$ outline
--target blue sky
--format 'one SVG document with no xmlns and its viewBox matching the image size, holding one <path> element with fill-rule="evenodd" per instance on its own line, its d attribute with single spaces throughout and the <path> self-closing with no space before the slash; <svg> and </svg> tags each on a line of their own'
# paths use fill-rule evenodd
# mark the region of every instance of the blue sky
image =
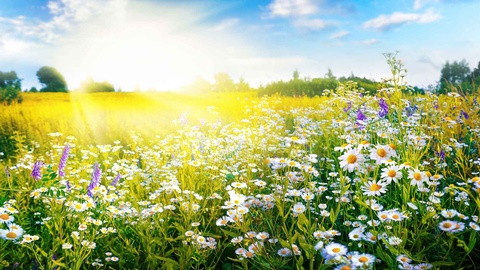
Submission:
<svg viewBox="0 0 480 270">
<path fill-rule="evenodd" d="M 107 80 L 126 91 L 136 88 L 165 90 L 191 83 L 198 75 L 212 82 L 216 72 L 227 72 L 236 82 L 241 77 L 254 86 L 277 80 L 289 80 L 296 68 L 302 77 L 323 77 L 330 67 L 335 76 L 347 76 L 351 74 L 377 80 L 387 77 L 389 73 L 382 53 L 399 51 L 398 57 L 403 61 L 408 71 L 406 79 L 412 85 L 425 86 L 438 82 L 442 65 L 447 61 L 466 59 L 472 69 L 480 60 L 480 36 L 476 34 L 480 25 L 480 0 L 407 0 L 385 1 L 323 0 L 244 0 L 220 1 L 100 0 L 0 0 L 0 71 L 15 70 L 23 82 L 23 89 L 39 85 L 35 73 L 43 65 L 54 66 L 65 76 L 70 88 L 76 88 L 87 76 L 99 81 Z"/>
</svg>

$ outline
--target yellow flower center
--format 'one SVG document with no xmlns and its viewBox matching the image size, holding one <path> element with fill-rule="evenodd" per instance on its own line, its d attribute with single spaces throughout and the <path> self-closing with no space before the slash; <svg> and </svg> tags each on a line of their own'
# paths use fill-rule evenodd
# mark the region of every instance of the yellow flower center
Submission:
<svg viewBox="0 0 480 270">
<path fill-rule="evenodd" d="M 395 177 L 397 173 L 396 172 L 395 170 L 389 170 L 388 172 L 388 176 L 391 177 Z"/>
<path fill-rule="evenodd" d="M 364 145 L 368 144 L 368 141 L 365 140 L 360 143 L 363 145 Z"/>
<path fill-rule="evenodd" d="M 417 172 L 415 172 L 413 176 L 415 180 L 420 181 L 422 178 L 421 173 Z"/>
<path fill-rule="evenodd" d="M 380 190 L 382 186 L 375 183 L 373 183 L 370 187 L 370 191 L 376 191 Z"/>
<path fill-rule="evenodd" d="M 358 262 L 365 263 L 369 261 L 369 259 L 365 256 L 360 257 L 358 260 L 360 261 Z"/>
<path fill-rule="evenodd" d="M 472 181 L 474 184 L 475 182 L 480 181 L 480 177 L 474 177 L 473 176 Z"/>
<path fill-rule="evenodd" d="M 16 238 L 17 236 L 18 235 L 14 232 L 11 231 L 7 233 L 6 236 L 7 238 L 12 239 Z"/>
<path fill-rule="evenodd" d="M 385 149 L 384 148 L 381 148 L 377 149 L 377 155 L 382 158 L 386 157 L 387 153 Z"/>
<path fill-rule="evenodd" d="M 351 270 L 351 267 L 346 265 L 344 266 L 339 270 Z"/>
<path fill-rule="evenodd" d="M 333 248 L 332 251 L 332 252 L 337 253 L 338 253 L 342 250 L 340 248 L 336 247 L 337 248 Z"/>
<path fill-rule="evenodd" d="M 394 219 L 399 219 L 400 218 L 399 215 L 395 214 L 393 214 L 392 217 Z"/>
<path fill-rule="evenodd" d="M 396 150 L 396 145 L 392 143 L 388 144 L 393 150 Z"/>
<path fill-rule="evenodd" d="M 356 162 L 357 161 L 357 157 L 353 154 L 351 154 L 346 158 L 348 159 L 346 159 L 349 164 L 352 164 Z"/>
<path fill-rule="evenodd" d="M 4 220 L 8 220 L 10 216 L 7 214 L 5 213 L 0 215 L 0 219 Z"/>
<path fill-rule="evenodd" d="M 443 227 L 447 229 L 452 227 L 452 224 L 447 222 L 448 223 L 444 223 L 443 226 Z"/>
</svg>

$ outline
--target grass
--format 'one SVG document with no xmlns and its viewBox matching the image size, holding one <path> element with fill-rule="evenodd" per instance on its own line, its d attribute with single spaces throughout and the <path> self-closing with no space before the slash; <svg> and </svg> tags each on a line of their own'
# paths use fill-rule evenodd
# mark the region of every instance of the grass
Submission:
<svg viewBox="0 0 480 270">
<path fill-rule="evenodd" d="M 2 150 L 6 155 L 0 168 L 5 172 L 0 177 L 0 264 L 3 268 L 72 269 L 379 269 L 476 269 L 480 260 L 478 240 L 480 199 L 479 165 L 480 107 L 473 98 L 454 95 L 407 96 L 394 88 L 375 97 L 360 95 L 361 90 L 351 87 L 332 95 L 314 98 L 257 97 L 252 93 L 239 95 L 226 93 L 195 96 L 170 93 L 50 94 L 26 94 L 24 103 L 2 108 Z M 380 97 L 388 104 L 388 114 L 378 115 Z"/>
</svg>

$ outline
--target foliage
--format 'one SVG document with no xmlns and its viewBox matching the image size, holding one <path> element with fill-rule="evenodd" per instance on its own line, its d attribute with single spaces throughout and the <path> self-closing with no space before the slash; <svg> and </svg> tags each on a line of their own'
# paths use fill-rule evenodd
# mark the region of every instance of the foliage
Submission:
<svg viewBox="0 0 480 270">
<path fill-rule="evenodd" d="M 0 71 L 0 103 L 6 104 L 10 105 L 12 102 L 16 102 L 21 103 L 22 101 L 22 97 L 20 93 L 21 91 L 21 79 L 18 78 L 15 71 L 5 72 Z"/>
<path fill-rule="evenodd" d="M 96 82 L 91 78 L 89 78 L 83 82 L 80 86 L 80 91 L 88 93 L 103 92 L 115 92 L 115 89 L 113 85 L 106 81 L 102 82 Z"/>
<path fill-rule="evenodd" d="M 459 62 L 455 61 L 452 63 L 446 62 L 444 66 L 442 67 L 440 80 L 438 88 L 438 93 L 445 94 L 451 92 L 460 92 L 464 94 L 472 94 L 476 93 L 480 86 L 480 61 L 478 67 L 471 71 L 465 59 Z"/>
<path fill-rule="evenodd" d="M 44 92 L 68 92 L 67 84 L 63 76 L 59 71 L 52 67 L 47 66 L 43 66 L 38 70 L 36 74 L 40 83 L 43 85 L 43 88 L 39 91 Z"/>
<path fill-rule="evenodd" d="M 349 81 L 355 82 L 359 87 L 365 89 L 365 93 L 371 94 L 375 94 L 377 90 L 377 83 L 371 80 L 354 76 L 353 74 L 348 77 L 341 77 L 337 79 L 333 74 L 330 68 L 324 78 L 315 78 L 311 79 L 309 78 L 301 79 L 298 70 L 294 71 L 292 79 L 286 82 L 282 81 L 273 82 L 259 88 L 258 92 L 259 96 L 268 95 L 280 94 L 284 96 L 303 96 L 303 95 L 311 97 L 316 96 L 321 96 L 326 89 L 334 93 L 339 84 Z"/>
<path fill-rule="evenodd" d="M 18 125 L 20 129 L 37 121 L 62 128 L 64 134 L 43 132 L 37 135 L 47 137 L 39 143 L 29 143 L 29 138 L 17 136 L 16 158 L 2 165 L 0 180 L 0 208 L 4 219 L 14 217 L 11 223 L 0 223 L 2 232 L 0 262 L 21 268 L 58 269 L 92 269 L 99 266 L 116 269 L 213 269 L 223 264 L 230 269 L 332 269 L 343 264 L 358 265 L 358 260 L 370 262 L 361 269 L 395 269 L 409 266 L 459 269 L 474 269 L 478 266 L 478 218 L 480 205 L 478 172 L 480 107 L 473 98 L 456 95 L 408 96 L 394 88 L 381 90 L 378 96 L 364 95 L 353 82 L 341 85 L 329 98 L 285 97 L 254 98 L 251 94 L 239 99 L 239 95 L 215 94 L 200 97 L 170 94 L 99 93 L 89 95 L 73 94 L 69 102 L 64 95 L 49 94 L 50 101 Z M 94 123 L 105 129 L 98 133 L 114 135 L 102 144 L 94 144 L 64 125 L 83 112 L 68 113 L 67 107 L 88 110 L 82 117 L 95 119 L 79 129 L 95 129 Z M 165 125 L 154 121 L 159 116 L 158 106 L 165 110 L 164 116 L 177 115 L 190 107 L 190 114 L 176 118 L 171 129 L 164 131 Z M 50 110 L 65 117 L 61 125 L 38 118 Z M 22 234 L 16 241 L 6 237 L 12 223 L 21 228 Z M 41 105 L 44 95 L 29 94 L 24 102 Z M 120 128 L 128 130 L 141 120 L 147 122 L 130 135 L 120 133 Z M 336 245 L 349 256 L 331 257 L 332 245 Z M 349 154 L 358 155 L 352 170 L 344 166 Z M 386 115 L 378 115 L 380 97 L 388 106 Z M 35 164 L 40 164 L 39 180 L 35 180 L 31 174 Z M 112 121 L 114 111 L 122 111 L 119 122 Z M 386 192 L 375 195 L 366 194 L 383 187 Z M 177 102 L 168 109 L 159 101 Z M 142 128 L 161 126 L 155 131 Z M 359 122 L 359 110 L 365 115 Z M 66 176 L 60 177 L 60 165 Z"/>
</svg>

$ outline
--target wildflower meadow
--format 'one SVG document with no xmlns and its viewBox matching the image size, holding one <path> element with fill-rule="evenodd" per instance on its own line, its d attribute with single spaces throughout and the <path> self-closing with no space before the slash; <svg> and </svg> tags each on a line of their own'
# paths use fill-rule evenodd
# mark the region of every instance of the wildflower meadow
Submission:
<svg viewBox="0 0 480 270">
<path fill-rule="evenodd" d="M 184 113 L 178 107 L 166 133 L 159 122 L 141 121 L 142 108 L 129 104 L 123 119 L 102 122 L 106 131 L 101 145 L 89 142 L 71 129 L 54 131 L 54 124 L 44 134 L 34 115 L 21 126 L 37 126 L 36 136 L 17 134 L 15 155 L 2 158 L 0 181 L 0 269 L 336 269 L 480 269 L 480 263 L 480 174 L 480 106 L 476 97 L 452 92 L 446 95 L 407 93 L 401 63 L 393 58 L 388 61 L 393 75 L 374 96 L 365 94 L 355 83 L 344 83 L 319 97 L 241 96 L 222 103 L 196 103 L 196 108 L 203 108 L 203 113 Z M 11 125 L 20 126 L 9 113 Z M 101 97 L 106 103 L 111 92 Z M 151 123 L 151 130 L 142 129 Z"/>
</svg>

